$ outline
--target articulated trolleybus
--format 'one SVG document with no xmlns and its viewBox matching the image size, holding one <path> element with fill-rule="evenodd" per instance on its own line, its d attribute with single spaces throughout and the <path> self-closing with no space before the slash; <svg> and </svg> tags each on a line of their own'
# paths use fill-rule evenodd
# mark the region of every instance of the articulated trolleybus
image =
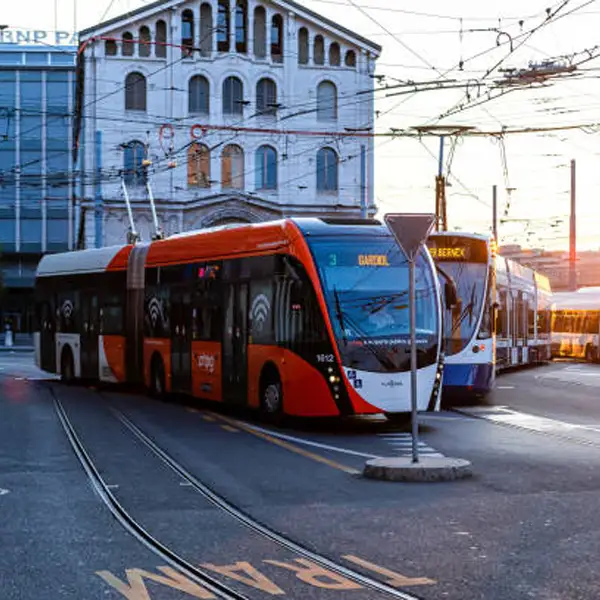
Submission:
<svg viewBox="0 0 600 600">
<path fill-rule="evenodd" d="M 506 368 L 550 360 L 550 310 L 551 296 L 549 283 L 547 278 L 513 261 L 496 255 L 494 242 L 486 235 L 439 232 L 430 236 L 427 243 L 430 251 L 437 264 L 440 278 L 454 280 L 457 290 L 458 302 L 446 310 L 444 322 L 444 346 L 445 358 L 443 393 L 451 399 L 459 395 L 485 395 L 494 387 L 496 371 Z"/>
<path fill-rule="evenodd" d="M 408 261 L 388 229 L 375 220 L 296 219 L 249 225 L 218 227 L 143 244 L 96 249 L 45 256 L 39 264 L 36 281 L 38 328 L 36 338 L 37 362 L 42 369 L 60 374 L 65 380 L 81 378 L 144 384 L 157 396 L 169 392 L 185 393 L 210 400 L 238 403 L 273 413 L 303 416 L 327 416 L 378 413 L 393 415 L 410 411 L 410 343 L 408 296 Z M 438 409 L 441 372 L 441 295 L 433 261 L 425 248 L 417 261 L 418 409 Z"/>
</svg>

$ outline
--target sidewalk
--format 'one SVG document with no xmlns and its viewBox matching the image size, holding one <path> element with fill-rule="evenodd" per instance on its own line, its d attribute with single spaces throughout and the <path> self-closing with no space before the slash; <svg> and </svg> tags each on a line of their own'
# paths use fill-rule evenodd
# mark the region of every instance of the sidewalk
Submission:
<svg viewBox="0 0 600 600">
<path fill-rule="evenodd" d="M 0 353 L 5 352 L 33 352 L 34 350 L 33 335 L 21 333 L 14 334 L 13 343 L 12 347 L 5 346 L 5 335 L 3 331 L 0 335 Z"/>
</svg>

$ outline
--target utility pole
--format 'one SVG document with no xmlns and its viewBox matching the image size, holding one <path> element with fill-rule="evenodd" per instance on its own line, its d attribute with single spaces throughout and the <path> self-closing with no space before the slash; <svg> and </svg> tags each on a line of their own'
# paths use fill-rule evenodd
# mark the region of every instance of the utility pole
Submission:
<svg viewBox="0 0 600 600">
<path fill-rule="evenodd" d="M 443 175 L 443 169 L 444 147 L 445 136 L 441 135 L 440 138 L 440 143 L 438 165 L 438 174 L 436 177 L 435 195 L 436 193 L 436 205 L 435 212 L 436 218 L 435 227 L 436 231 L 446 231 L 447 227 L 446 192 L 445 178 Z"/>
<path fill-rule="evenodd" d="M 570 193 L 570 226 L 569 249 L 569 287 L 571 291 L 577 291 L 576 256 L 576 161 L 572 158 L 570 165 L 571 180 Z"/>
<path fill-rule="evenodd" d="M 360 154 L 360 197 L 361 217 L 363 219 L 368 217 L 367 201 L 366 196 L 366 149 L 365 144 L 361 145 Z"/>
<path fill-rule="evenodd" d="M 497 211 L 497 185 L 493 185 L 492 196 L 492 209 L 493 213 L 492 220 L 492 229 L 493 237 L 496 243 L 498 243 L 498 234 Z"/>
</svg>

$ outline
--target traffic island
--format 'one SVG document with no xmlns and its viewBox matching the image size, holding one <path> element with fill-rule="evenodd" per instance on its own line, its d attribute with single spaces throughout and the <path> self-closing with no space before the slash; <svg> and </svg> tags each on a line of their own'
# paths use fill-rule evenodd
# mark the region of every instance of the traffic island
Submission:
<svg viewBox="0 0 600 600">
<path fill-rule="evenodd" d="M 366 478 L 389 481 L 408 482 L 431 482 L 450 481 L 472 477 L 471 463 L 467 460 L 447 457 L 440 457 L 422 456 L 417 463 L 412 462 L 412 457 L 387 457 L 372 459 L 366 462 L 363 473 Z"/>
</svg>

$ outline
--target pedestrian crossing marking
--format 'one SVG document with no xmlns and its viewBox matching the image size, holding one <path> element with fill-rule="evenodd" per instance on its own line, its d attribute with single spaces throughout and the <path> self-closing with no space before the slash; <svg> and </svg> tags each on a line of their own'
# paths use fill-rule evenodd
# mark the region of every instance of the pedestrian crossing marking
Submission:
<svg viewBox="0 0 600 600">
<path fill-rule="evenodd" d="M 377 435 L 392 447 L 399 456 L 410 456 L 412 453 L 412 434 L 408 433 L 383 433 Z M 443 457 L 444 455 L 424 442 L 419 440 L 418 445 L 419 453 L 425 455 L 433 457 Z"/>
</svg>

